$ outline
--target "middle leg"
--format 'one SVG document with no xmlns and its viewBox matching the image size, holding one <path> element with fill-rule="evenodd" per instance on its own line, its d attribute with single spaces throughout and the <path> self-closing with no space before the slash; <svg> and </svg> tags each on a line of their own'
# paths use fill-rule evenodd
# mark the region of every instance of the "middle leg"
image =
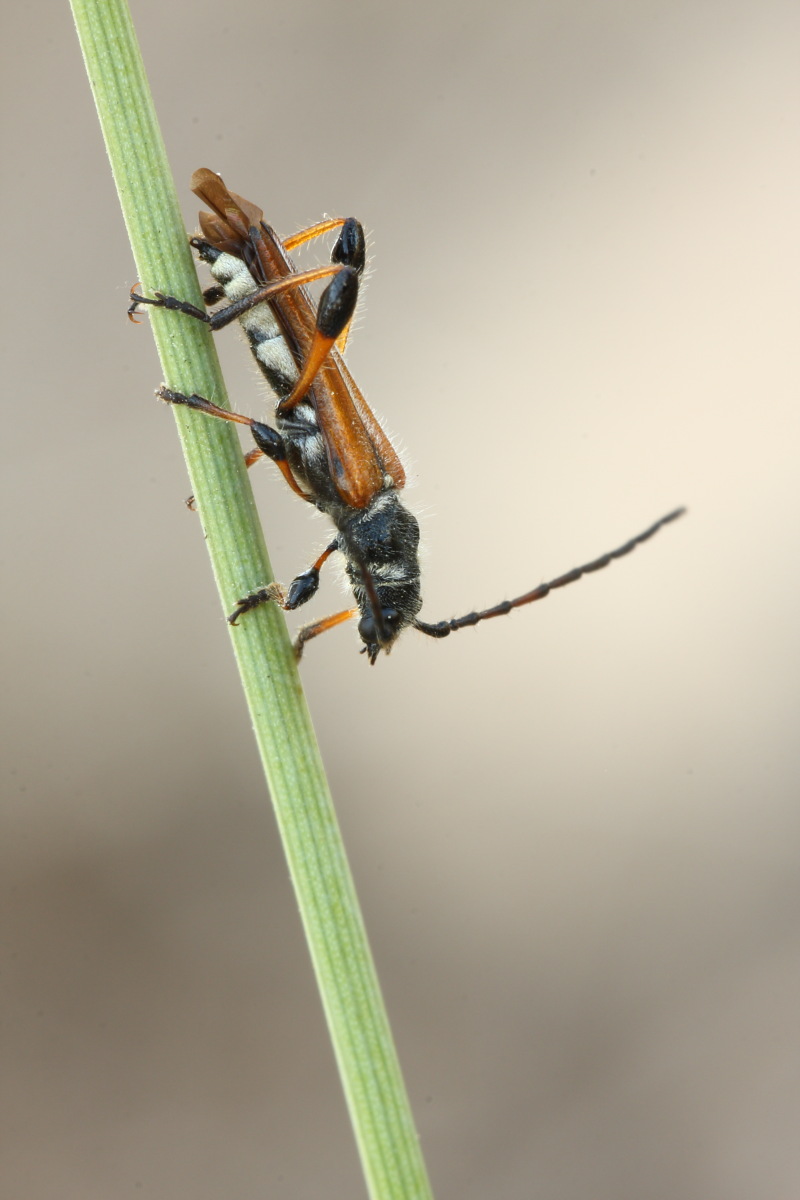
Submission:
<svg viewBox="0 0 800 1200">
<path fill-rule="evenodd" d="M 245 416 L 222 408 L 206 398 L 195 394 L 189 396 L 183 393 L 177 392 L 163 385 L 155 392 L 158 397 L 170 404 L 184 406 L 216 418 L 248 426 L 256 443 L 257 450 L 247 453 L 245 460 L 248 467 L 260 457 L 265 456 L 271 459 L 278 467 L 288 484 L 297 495 L 308 501 L 312 499 L 300 486 L 291 471 L 288 461 L 284 440 L 278 432 L 267 425 Z"/>
</svg>

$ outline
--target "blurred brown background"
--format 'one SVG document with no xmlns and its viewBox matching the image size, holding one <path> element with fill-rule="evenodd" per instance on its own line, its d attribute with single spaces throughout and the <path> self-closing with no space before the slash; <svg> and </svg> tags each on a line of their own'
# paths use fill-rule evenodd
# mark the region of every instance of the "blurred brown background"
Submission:
<svg viewBox="0 0 800 1200">
<path fill-rule="evenodd" d="M 371 233 L 373 271 L 349 359 L 367 395 L 404 447 L 425 535 L 425 617 L 434 620 L 498 601 L 616 545 L 680 502 L 691 514 L 627 560 L 534 608 L 436 644 L 411 633 L 371 671 L 346 628 L 310 648 L 303 669 L 438 1199 L 781 1200 L 800 1194 L 800 913 L 798 909 L 798 174 L 800 13 L 795 2 L 422 3 L 137 3 L 133 10 L 190 229 L 197 216 L 187 179 L 199 164 L 215 168 L 286 234 L 328 213 L 359 215 Z M 161 374 L 146 324 L 134 330 L 123 315 L 135 275 L 66 3 L 7 13 L 4 54 L 4 531 L 3 1048 L 0 1193 L 11 1200 L 352 1198 L 365 1192 L 198 522 L 182 506 L 188 485 L 169 413 L 151 398 Z M 255 481 L 278 577 L 291 578 L 328 536 L 267 467 Z M 219 337 L 232 397 L 245 412 L 267 413 L 245 350 L 232 331 Z M 335 609 L 342 598 L 331 575 L 310 616 Z"/>
</svg>

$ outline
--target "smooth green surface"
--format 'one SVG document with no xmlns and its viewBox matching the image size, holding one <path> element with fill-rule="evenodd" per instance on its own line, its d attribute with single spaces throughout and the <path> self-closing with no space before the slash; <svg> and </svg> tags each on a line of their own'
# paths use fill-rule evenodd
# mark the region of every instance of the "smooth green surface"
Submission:
<svg viewBox="0 0 800 1200">
<path fill-rule="evenodd" d="M 271 793 L 369 1189 L 374 1200 L 425 1200 L 431 1193 L 335 815 L 282 613 L 271 604 L 246 615 L 230 633 Z M 136 263 L 145 293 L 157 289 L 201 305 L 200 291 L 127 4 L 122 0 L 72 0 L 72 9 Z M 237 437 L 229 424 L 174 409 L 224 612 L 230 612 L 239 598 L 272 577 Z M 199 393 L 225 404 L 224 389 L 211 336 L 201 323 L 177 314 L 153 311 L 150 318 L 167 385 L 176 390 Z M 313 1151 L 313 1132 L 309 1130 L 309 1152 Z"/>
</svg>

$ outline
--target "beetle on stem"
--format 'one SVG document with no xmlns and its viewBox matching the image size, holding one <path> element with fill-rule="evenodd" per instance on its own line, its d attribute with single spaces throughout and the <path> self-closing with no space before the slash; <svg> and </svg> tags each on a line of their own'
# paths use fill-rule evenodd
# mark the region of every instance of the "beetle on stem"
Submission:
<svg viewBox="0 0 800 1200">
<path fill-rule="evenodd" d="M 130 316 L 143 304 L 173 310 L 208 323 L 214 331 L 238 319 L 260 368 L 277 400 L 273 427 L 222 408 L 205 398 L 161 388 L 156 393 L 168 403 L 187 406 L 209 416 L 249 426 L 256 448 L 246 456 L 248 466 L 265 455 L 275 463 L 294 492 L 329 516 L 336 529 L 335 537 L 309 568 L 297 576 L 287 589 L 273 583 L 244 596 L 228 619 L 231 623 L 262 602 L 275 601 L 288 611 L 302 606 L 317 592 L 322 564 L 336 551 L 341 552 L 356 605 L 301 628 L 294 647 L 298 658 L 307 641 L 356 615 L 366 657 L 373 665 L 381 651 L 388 653 L 402 630 L 410 626 L 435 639 L 534 602 L 627 554 L 685 511 L 675 509 L 623 545 L 512 600 L 450 620 L 430 624 L 417 618 L 421 605 L 418 522 L 399 497 L 406 479 L 402 464 L 345 365 L 342 354 L 358 296 L 360 276 L 366 262 L 363 229 L 353 218 L 327 220 L 282 241 L 263 220 L 262 210 L 228 190 L 219 176 L 204 168 L 192 176 L 192 189 L 214 212 L 200 214 L 201 235 L 190 241 L 218 284 L 203 293 L 207 304 L 227 303 L 212 314 L 157 291 L 151 299 L 132 291 Z M 330 264 L 299 273 L 289 258 L 289 251 L 307 240 L 338 229 Z M 329 281 L 316 308 L 303 285 L 329 276 Z"/>
</svg>

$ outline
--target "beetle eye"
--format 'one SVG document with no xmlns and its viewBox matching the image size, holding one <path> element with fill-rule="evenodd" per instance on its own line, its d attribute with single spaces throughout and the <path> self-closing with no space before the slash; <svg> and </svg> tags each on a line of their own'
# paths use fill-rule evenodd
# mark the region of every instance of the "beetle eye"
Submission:
<svg viewBox="0 0 800 1200">
<path fill-rule="evenodd" d="M 367 645 L 385 644 L 387 634 L 392 641 L 396 635 L 396 630 L 400 615 L 396 609 L 389 607 L 382 607 L 381 612 L 384 638 L 381 642 L 374 617 L 370 614 L 361 618 L 358 625 L 358 631 L 361 638 Z"/>
<path fill-rule="evenodd" d="M 359 621 L 358 628 L 359 635 L 364 642 L 368 644 L 375 641 L 375 623 L 372 616 L 365 616 Z"/>
</svg>

